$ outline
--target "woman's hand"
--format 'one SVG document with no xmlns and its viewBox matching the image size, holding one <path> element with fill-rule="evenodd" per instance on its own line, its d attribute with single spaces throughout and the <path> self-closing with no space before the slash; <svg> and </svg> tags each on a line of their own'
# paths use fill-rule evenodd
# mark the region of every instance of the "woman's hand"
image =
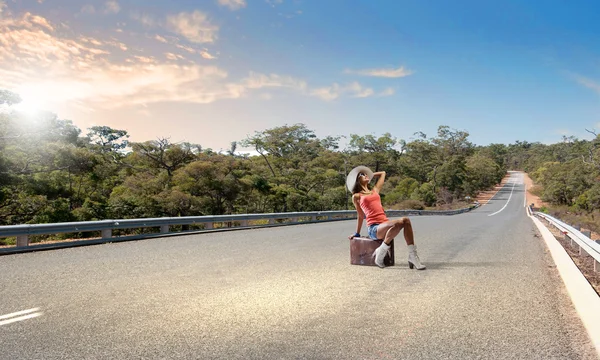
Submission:
<svg viewBox="0 0 600 360">
<path fill-rule="evenodd" d="M 348 237 L 350 240 L 351 240 L 356 237 L 360 237 L 360 233 L 355 233 L 355 234 Z"/>
</svg>

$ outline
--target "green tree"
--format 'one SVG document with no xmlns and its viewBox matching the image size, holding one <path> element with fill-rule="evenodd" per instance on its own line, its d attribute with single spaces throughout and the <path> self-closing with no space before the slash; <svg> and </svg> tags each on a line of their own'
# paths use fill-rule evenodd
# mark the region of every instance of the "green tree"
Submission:
<svg viewBox="0 0 600 360">
<path fill-rule="evenodd" d="M 491 158 L 486 156 L 484 152 L 479 152 L 466 159 L 467 183 L 465 187 L 466 194 L 473 195 L 479 190 L 488 189 L 500 182 L 503 177 L 505 172 L 498 163 Z"/>
<path fill-rule="evenodd" d="M 189 143 L 175 144 L 171 143 L 168 139 L 163 138 L 158 140 L 131 144 L 135 155 L 134 159 L 139 159 L 139 162 L 150 168 L 165 171 L 170 179 L 176 170 L 190 163 L 196 159 L 195 146 Z"/>
<path fill-rule="evenodd" d="M 174 190 L 189 194 L 198 201 L 189 205 L 198 205 L 197 211 L 191 207 L 185 211 L 203 214 L 218 215 L 235 212 L 236 201 L 244 186 L 241 180 L 245 174 L 242 161 L 223 155 L 208 156 L 203 155 L 200 160 L 191 163 L 176 172 L 174 179 Z"/>
<path fill-rule="evenodd" d="M 126 148 L 129 143 L 127 139 L 129 138 L 129 134 L 124 130 L 113 129 L 113 128 L 106 126 L 94 126 L 88 129 L 89 131 L 87 135 L 91 144 L 95 145 L 99 152 L 104 153 L 118 153 Z"/>
<path fill-rule="evenodd" d="M 406 144 L 403 140 L 399 141 L 388 132 L 377 138 L 372 135 L 366 135 L 362 136 L 355 134 L 350 134 L 349 151 L 357 156 L 361 159 L 360 163 L 364 164 L 373 168 L 375 172 L 383 170 L 392 174 L 396 173 L 395 164 L 403 153 Z M 395 149 L 396 145 L 401 145 L 401 150 Z"/>
</svg>

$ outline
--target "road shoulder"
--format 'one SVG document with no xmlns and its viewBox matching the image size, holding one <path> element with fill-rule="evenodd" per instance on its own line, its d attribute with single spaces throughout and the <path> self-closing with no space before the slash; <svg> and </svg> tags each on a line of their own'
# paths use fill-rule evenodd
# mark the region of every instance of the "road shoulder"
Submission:
<svg viewBox="0 0 600 360">
<path fill-rule="evenodd" d="M 534 216 L 530 216 L 532 220 L 540 232 L 548 248 L 573 304 L 586 329 L 600 359 L 600 311 L 600 298 L 589 283 L 585 278 L 564 249 L 547 228 Z"/>
</svg>

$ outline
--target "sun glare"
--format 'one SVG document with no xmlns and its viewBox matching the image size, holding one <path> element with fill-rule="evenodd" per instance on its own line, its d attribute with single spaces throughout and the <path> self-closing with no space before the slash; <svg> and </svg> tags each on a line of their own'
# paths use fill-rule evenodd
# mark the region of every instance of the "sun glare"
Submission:
<svg viewBox="0 0 600 360">
<path fill-rule="evenodd" d="M 40 106 L 38 102 L 26 100 L 24 100 L 18 104 L 14 105 L 14 109 L 21 113 L 23 113 L 27 115 L 34 115 L 40 112 L 42 108 Z"/>
<path fill-rule="evenodd" d="M 33 87 L 23 87 L 17 90 L 17 92 L 20 96 L 22 100 L 20 103 L 14 105 L 13 108 L 17 111 L 24 114 L 29 115 L 34 115 L 40 112 L 45 109 L 45 104 L 43 100 L 43 96 L 40 91 Z"/>
</svg>

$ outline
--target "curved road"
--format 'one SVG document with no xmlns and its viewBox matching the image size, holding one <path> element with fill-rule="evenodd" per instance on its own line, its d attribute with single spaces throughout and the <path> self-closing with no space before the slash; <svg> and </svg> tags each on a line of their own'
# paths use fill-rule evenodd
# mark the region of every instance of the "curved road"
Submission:
<svg viewBox="0 0 600 360">
<path fill-rule="evenodd" d="M 0 359 L 596 359 L 595 351 L 574 309 L 541 238 L 525 212 L 522 174 L 513 173 L 510 180 L 491 202 L 468 214 L 412 217 L 420 256 L 429 269 L 422 271 L 408 270 L 406 247 L 396 238 L 396 267 L 382 268 L 350 265 L 347 235 L 353 232 L 355 220 L 326 223 L 174 237 L 23 254 L 0 257 Z"/>
</svg>

